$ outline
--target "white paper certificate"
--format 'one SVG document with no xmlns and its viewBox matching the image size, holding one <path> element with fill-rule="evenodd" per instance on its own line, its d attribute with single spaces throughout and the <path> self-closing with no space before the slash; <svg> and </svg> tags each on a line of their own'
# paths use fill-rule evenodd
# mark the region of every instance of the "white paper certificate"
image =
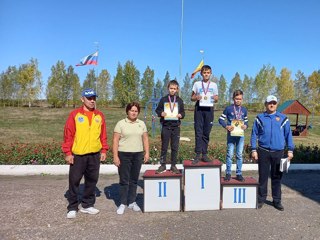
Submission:
<svg viewBox="0 0 320 240">
<path fill-rule="evenodd" d="M 178 102 L 174 103 L 173 110 L 172 109 L 171 107 L 170 109 L 170 102 L 165 102 L 164 105 L 164 111 L 166 114 L 167 115 L 163 118 L 166 120 L 178 120 L 178 117 L 177 116 L 179 112 L 178 111 Z"/>
<path fill-rule="evenodd" d="M 244 130 L 240 127 L 244 125 L 244 122 L 241 120 L 232 120 L 231 125 L 232 126 L 235 128 L 230 132 L 231 137 L 232 136 L 244 136 Z"/>
<path fill-rule="evenodd" d="M 204 93 L 204 91 L 201 91 L 203 89 L 200 89 L 200 95 L 202 97 L 200 101 L 199 102 L 199 106 L 202 107 L 213 107 L 214 102 L 213 95 L 213 88 L 209 88 L 207 94 Z"/>
</svg>

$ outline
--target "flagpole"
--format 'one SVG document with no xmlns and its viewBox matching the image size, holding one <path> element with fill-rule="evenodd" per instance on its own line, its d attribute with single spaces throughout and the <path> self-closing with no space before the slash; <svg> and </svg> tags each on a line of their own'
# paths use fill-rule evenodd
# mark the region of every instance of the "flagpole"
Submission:
<svg viewBox="0 0 320 240">
<path fill-rule="evenodd" d="M 201 49 L 200 52 L 202 56 L 202 61 L 204 61 L 204 50 Z"/>
<path fill-rule="evenodd" d="M 180 82 L 182 79 L 182 51 L 183 35 L 183 25 L 184 9 L 184 0 L 181 0 L 181 23 L 180 40 L 180 64 L 179 68 Z"/>
<path fill-rule="evenodd" d="M 96 65 L 95 64 L 96 71 L 97 69 L 96 78 L 96 87 L 95 85 L 96 91 L 96 93 L 99 97 L 98 92 L 98 71 L 96 66 L 98 66 Z M 99 43 L 100 42 L 96 41 L 94 43 L 96 47 L 96 51 L 98 54 L 99 48 Z M 97 108 L 97 103 L 96 101 L 95 108 Z M 97 64 L 98 64 L 98 55 L 97 57 Z"/>
</svg>

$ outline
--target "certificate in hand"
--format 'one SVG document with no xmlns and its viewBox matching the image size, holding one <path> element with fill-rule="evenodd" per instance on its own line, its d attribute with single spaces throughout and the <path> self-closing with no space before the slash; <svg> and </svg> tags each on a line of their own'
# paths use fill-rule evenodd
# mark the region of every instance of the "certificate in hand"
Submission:
<svg viewBox="0 0 320 240">
<path fill-rule="evenodd" d="M 244 136 L 244 130 L 240 127 L 244 125 L 244 122 L 241 120 L 232 120 L 231 125 L 232 126 L 234 127 L 233 131 L 230 132 L 230 135 L 233 136 Z"/>
<path fill-rule="evenodd" d="M 170 108 L 170 102 L 166 102 L 165 104 L 164 102 L 164 111 L 166 114 L 167 115 L 163 118 L 166 120 L 178 120 L 178 116 L 177 118 L 178 112 L 178 104 L 177 102 L 173 104 L 173 109 Z"/>
<path fill-rule="evenodd" d="M 206 94 L 202 91 L 201 90 L 200 94 L 202 97 L 200 101 L 199 102 L 199 106 L 213 107 L 214 105 L 213 91 L 209 89 L 209 90 Z"/>
</svg>

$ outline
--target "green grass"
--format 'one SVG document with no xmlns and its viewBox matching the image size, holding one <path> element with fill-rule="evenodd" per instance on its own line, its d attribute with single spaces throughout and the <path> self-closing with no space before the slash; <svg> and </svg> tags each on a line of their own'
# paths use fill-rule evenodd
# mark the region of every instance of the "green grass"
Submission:
<svg viewBox="0 0 320 240">
<path fill-rule="evenodd" d="M 8 107 L 6 108 L 0 108 L 0 142 L 7 144 L 16 142 L 31 143 L 44 143 L 54 141 L 62 142 L 63 138 L 63 130 L 65 122 L 69 114 L 74 109 L 68 108 L 61 108 L 57 109 L 53 108 L 26 108 Z M 307 137 L 300 137 L 294 138 L 295 145 L 310 145 L 315 144 L 320 145 L 320 116 L 309 117 L 309 122 L 312 122 L 312 128 Z M 115 124 L 121 119 L 126 117 L 125 109 L 121 108 L 106 108 L 100 109 L 105 114 L 107 125 L 108 141 L 110 145 Z M 218 119 L 222 111 L 215 111 L 215 116 L 214 125 L 211 132 L 210 139 L 212 144 L 225 144 L 226 138 L 226 130 L 221 127 L 218 123 Z M 182 120 L 181 137 L 187 137 L 191 139 L 190 145 L 194 146 L 193 111 L 186 111 L 186 117 Z M 152 138 L 151 123 L 151 116 L 147 115 L 146 121 L 149 132 L 151 143 L 160 141 L 160 135 L 159 118 L 156 119 L 156 129 L 155 136 Z M 249 113 L 249 127 L 245 132 L 245 143 L 249 144 L 252 124 L 257 113 Z M 139 117 L 142 121 L 144 118 L 144 109 L 142 109 Z M 289 116 L 291 121 L 295 122 L 294 116 Z M 300 120 L 305 120 L 305 118 L 301 116 Z M 151 113 L 149 109 L 147 113 Z"/>
<path fill-rule="evenodd" d="M 58 109 L 50 108 L 0 108 L 0 149 L 0 164 L 64 164 L 64 157 L 60 147 L 63 140 L 63 131 L 65 122 L 69 114 L 74 109 L 62 108 Z M 313 126 L 307 137 L 295 137 L 294 140 L 296 147 L 294 161 L 303 163 L 307 162 L 314 163 L 320 160 L 319 142 L 320 136 L 320 116 L 311 117 L 309 121 Z M 225 161 L 226 147 L 226 130 L 221 127 L 218 123 L 218 119 L 221 115 L 221 111 L 216 111 L 215 116 L 214 125 L 211 132 L 209 148 L 209 155 L 214 157 L 223 162 Z M 190 142 L 180 141 L 179 157 L 178 161 L 181 163 L 184 159 L 192 158 L 194 154 L 194 148 L 195 142 L 194 138 L 193 115 L 193 111 L 187 111 L 185 119 L 182 120 L 181 133 L 181 137 L 189 138 Z M 155 136 L 152 136 L 152 117 L 147 114 L 146 121 L 150 137 L 150 163 L 158 163 L 161 145 L 159 118 L 156 118 L 156 127 Z M 127 116 L 123 108 L 101 108 L 102 111 L 105 115 L 107 124 L 108 142 L 111 148 L 112 140 L 113 130 L 117 122 Z M 245 132 L 245 146 L 249 144 L 251 129 L 256 113 L 249 113 L 249 127 Z M 250 150 L 245 147 L 244 158 L 244 162 L 250 162 Z M 112 152 L 108 150 L 107 163 L 112 163 Z M 139 118 L 144 120 L 144 109 L 142 109 Z M 294 116 L 289 116 L 291 121 L 295 121 Z M 148 113 L 152 112 L 148 109 Z"/>
</svg>

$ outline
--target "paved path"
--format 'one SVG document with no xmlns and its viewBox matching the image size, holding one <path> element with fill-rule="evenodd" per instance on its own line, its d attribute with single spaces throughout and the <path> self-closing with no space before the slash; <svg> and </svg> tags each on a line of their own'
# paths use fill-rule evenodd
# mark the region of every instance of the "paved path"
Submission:
<svg viewBox="0 0 320 240">
<path fill-rule="evenodd" d="M 293 171 L 285 175 L 283 181 L 283 204 L 285 208 L 285 212 L 281 212 L 269 205 L 265 205 L 261 210 L 251 209 L 240 209 L 209 211 L 187 212 L 137 213 L 127 209 L 124 215 L 119 216 L 115 213 L 118 200 L 118 175 L 101 175 L 98 183 L 96 207 L 102 211 L 95 216 L 78 213 L 77 218 L 72 220 L 66 219 L 66 208 L 67 202 L 64 196 L 68 186 L 67 176 L 26 176 L 22 177 L 0 176 L 0 239 L 111 239 L 154 239 L 252 239 L 320 239 L 320 171 Z M 142 188 L 138 187 L 138 202 L 142 207 L 143 201 Z M 245 172 L 245 175 L 257 177 L 255 172 Z M 143 185 L 141 180 L 139 185 Z"/>
</svg>

